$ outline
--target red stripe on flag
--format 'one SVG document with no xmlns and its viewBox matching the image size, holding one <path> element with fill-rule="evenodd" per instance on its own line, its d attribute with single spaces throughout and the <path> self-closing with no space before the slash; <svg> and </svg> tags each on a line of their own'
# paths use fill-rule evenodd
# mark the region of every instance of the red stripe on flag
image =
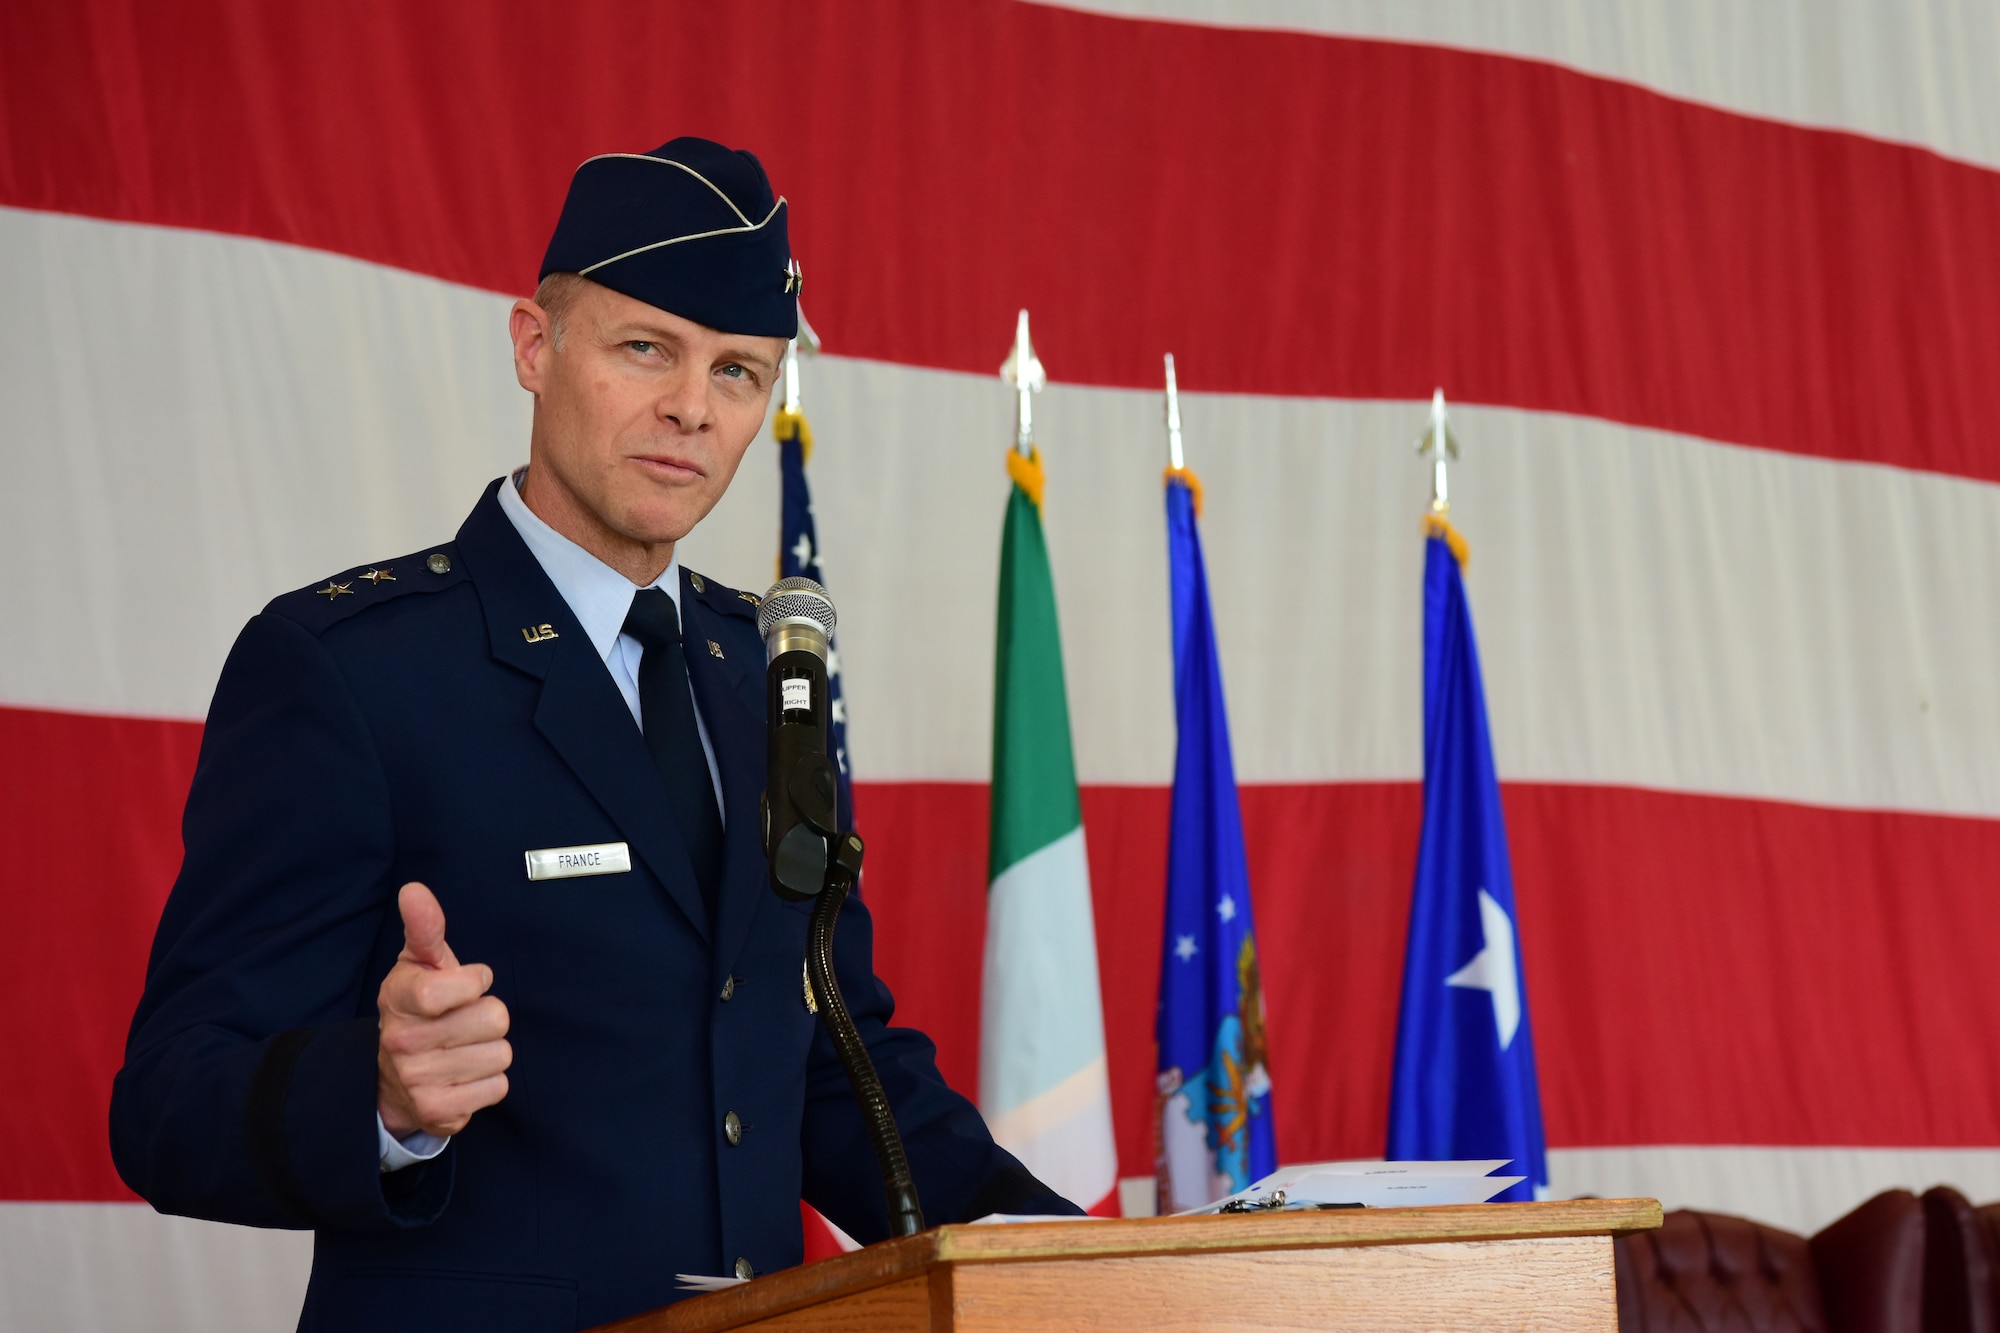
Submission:
<svg viewBox="0 0 2000 1333">
<path fill-rule="evenodd" d="M 2000 864 L 2000 821 L 1820 808 L 1610 787 L 1510 783 L 1505 790 L 1532 1018 L 1551 1145 L 1738 1144 L 1966 1147 L 2000 1145 L 2000 1058 L 1985 1033 L 2000 1004 L 2000 974 L 1986 956 L 2000 928 L 1991 867 Z M 22 1147 L 0 1159 L 0 1199 L 125 1199 L 106 1152 L 105 1109 L 158 912 L 179 860 L 178 817 L 199 744 L 195 724 L 0 709 L 0 844 L 18 850 L 3 896 L 12 929 L 0 934 L 0 1038 L 15 1095 L 0 1099 L 0 1140 Z M 1415 783 L 1246 786 L 1242 798 L 1268 1005 L 1280 1152 L 1289 1161 L 1380 1152 L 1421 794 Z M 979 784 L 862 783 L 856 791 L 880 970 L 898 994 L 900 1020 L 930 1032 L 949 1080 L 975 1095 L 984 925 L 987 791 Z M 1088 787 L 1084 792 L 1121 1175 L 1150 1173 L 1154 1011 L 1161 930 L 1168 793 L 1160 788 Z"/>
<path fill-rule="evenodd" d="M 0 1100 L 0 1200 L 124 1200 L 132 1198 L 112 1168 L 108 1147 L 108 1103 L 162 905 L 181 861 L 180 814 L 195 766 L 201 731 L 198 724 L 0 709 L 0 846 L 7 849 L 7 872 L 0 893 L 8 928 L 0 933 L 0 1051 L 6 1052 L 8 1091 Z"/>
<path fill-rule="evenodd" d="M 1506 784 L 1524 964 L 1550 1144 L 1557 1147 L 1671 1144 L 1992 1146 L 2000 1143 L 2000 1057 L 1987 1036 L 2000 1007 L 2000 974 L 1987 956 L 2000 931 L 2000 900 L 1989 887 L 2000 858 L 2000 821 L 1832 809 L 1613 787 Z M 1292 1161 L 1380 1154 L 1385 1143 L 1387 1099 L 1422 792 L 1415 783 L 1243 787 L 1242 803 L 1265 983 L 1280 1156 Z M 975 1092 L 984 904 L 984 788 L 972 785 L 862 784 L 856 806 L 871 848 L 867 896 L 877 921 L 877 966 L 899 996 L 899 1019 L 932 1033 L 948 1078 Z M 1153 1026 L 1163 909 L 1168 795 L 1164 789 L 1091 787 L 1083 790 L 1121 1175 L 1152 1171 Z"/>
<path fill-rule="evenodd" d="M 1456 399 L 1583 414 L 1737 443 L 2000 479 L 2000 456 L 1963 424 L 2000 419 L 2000 175 L 1913 148 L 1751 119 L 1549 65 L 1441 48 L 1139 22 L 1007 2 L 743 0 L 721 20 L 711 5 L 530 4 L 528 0 L 248 7 L 216 0 L 0 8 L 0 203 L 287 240 L 509 293 L 529 289 L 572 168 L 585 156 L 696 132 L 755 147 L 790 198 L 816 325 L 840 353 L 990 374 L 1023 303 L 1057 379 L 1155 387 L 1160 350 L 1174 348 L 1189 389 L 1419 400 L 1441 382 Z"/>
</svg>

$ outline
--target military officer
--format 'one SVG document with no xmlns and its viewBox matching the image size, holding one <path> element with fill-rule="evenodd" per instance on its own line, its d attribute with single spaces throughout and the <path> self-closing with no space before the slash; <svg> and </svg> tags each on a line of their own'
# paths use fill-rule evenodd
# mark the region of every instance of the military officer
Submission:
<svg viewBox="0 0 2000 1333">
<path fill-rule="evenodd" d="M 533 299 L 510 313 L 516 373 L 535 401 L 528 467 L 489 485 L 454 540 L 346 571 L 273 601 L 238 637 L 216 691 L 184 820 L 185 860 L 161 921 L 110 1110 L 114 1158 L 126 1183 L 164 1212 L 317 1233 L 301 1328 L 556 1330 L 590 1326 L 675 1300 L 677 1273 L 752 1275 L 801 1261 L 800 1197 L 864 1240 L 887 1235 L 885 1199 L 860 1114 L 802 985 L 806 913 L 768 890 L 758 827 L 766 726 L 755 599 L 680 567 L 675 545 L 719 500 L 761 424 L 798 302 L 786 211 L 752 154 L 685 137 L 650 152 L 593 157 L 576 171 Z M 837 972 L 893 1103 L 930 1221 L 1073 1209 L 994 1144 L 975 1109 L 942 1082 L 927 1038 L 889 1025 L 893 1002 L 873 972 L 871 919 L 855 901 L 837 931 Z"/>
</svg>

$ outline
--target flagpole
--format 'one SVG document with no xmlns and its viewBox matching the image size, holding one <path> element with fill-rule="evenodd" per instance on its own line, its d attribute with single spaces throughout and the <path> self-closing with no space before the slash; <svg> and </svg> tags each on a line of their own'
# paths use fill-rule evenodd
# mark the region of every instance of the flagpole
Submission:
<svg viewBox="0 0 2000 1333">
<path fill-rule="evenodd" d="M 1433 465 L 1433 493 L 1430 508 L 1433 513 L 1443 517 L 1449 510 L 1447 458 L 1457 459 L 1460 455 L 1459 446 L 1448 425 L 1448 414 L 1442 387 L 1435 390 L 1430 409 L 1428 427 L 1417 443 L 1416 450 L 1420 456 L 1428 451 L 1435 450 Z"/>
<path fill-rule="evenodd" d="M 1015 343 L 1000 371 L 1002 379 L 1015 387 L 1017 396 L 1017 426 L 1015 448 L 1020 455 L 1028 456 L 1033 448 L 1032 394 L 1041 391 L 1047 381 L 1044 368 L 1034 352 L 1029 333 L 1029 312 L 1024 308 L 1018 312 Z"/>
<path fill-rule="evenodd" d="M 1175 361 L 1172 353 L 1166 353 L 1164 359 L 1166 406 L 1166 425 L 1170 468 L 1176 472 L 1184 470 L 1184 463 L 1181 418 L 1178 400 Z"/>
<path fill-rule="evenodd" d="M 1434 392 L 1418 455 L 1432 449 L 1433 495 L 1424 520 L 1423 678 L 1424 810 L 1411 903 L 1392 1074 L 1386 1156 L 1393 1160 L 1510 1159 L 1519 1170 L 1500 1197 L 1537 1198 L 1548 1186 L 1545 1133 L 1521 967 L 1515 887 L 1464 572 L 1470 556 L 1465 541 L 1449 521 L 1448 461 L 1460 458 L 1441 387 Z M 1466 992 L 1486 991 L 1485 1006 L 1461 1002 Z M 1475 918 L 1480 932 L 1474 939 L 1464 929 Z"/>
<path fill-rule="evenodd" d="M 1047 380 L 1030 338 L 1028 311 L 1017 315 L 1014 345 L 999 374 L 1016 392 L 1016 440 L 1005 456 L 1009 487 L 1001 532 L 996 624 L 986 940 L 980 999 L 979 1108 L 995 1141 L 1056 1192 L 1091 1210 L 1114 1205 L 1118 1176 L 1088 863 L 1076 777 L 1053 577 L 1042 519 L 1044 475 L 1033 433 L 1032 396 Z"/>
<path fill-rule="evenodd" d="M 800 357 L 816 355 L 820 350 L 820 340 L 806 319 L 800 302 L 797 315 L 798 329 L 797 335 L 788 341 L 783 361 L 784 396 L 783 411 L 795 415 L 801 411 L 801 391 L 799 379 Z"/>
</svg>

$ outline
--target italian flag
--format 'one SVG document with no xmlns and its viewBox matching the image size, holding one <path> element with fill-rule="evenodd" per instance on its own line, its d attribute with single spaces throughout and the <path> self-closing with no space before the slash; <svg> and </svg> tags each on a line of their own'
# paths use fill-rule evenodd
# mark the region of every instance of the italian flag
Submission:
<svg viewBox="0 0 2000 1333">
<path fill-rule="evenodd" d="M 1094 1212 L 1115 1211 L 1117 1175 L 1089 878 L 1067 708 L 1056 605 L 1041 518 L 1042 472 L 1039 454 L 1009 451 L 1008 468 L 1013 481 L 1005 518 L 999 586 L 991 816 L 989 916 L 983 983 L 979 1105 L 996 1139 L 1051 1188 Z"/>
</svg>

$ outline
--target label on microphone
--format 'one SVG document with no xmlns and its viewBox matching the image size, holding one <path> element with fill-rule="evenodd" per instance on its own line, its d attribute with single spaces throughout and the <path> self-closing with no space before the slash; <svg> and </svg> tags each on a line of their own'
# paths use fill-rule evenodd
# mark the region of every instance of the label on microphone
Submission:
<svg viewBox="0 0 2000 1333">
<path fill-rule="evenodd" d="M 781 706 L 784 711 L 799 710 L 809 710 L 811 706 L 811 682 L 808 677 L 781 679 Z"/>
</svg>

